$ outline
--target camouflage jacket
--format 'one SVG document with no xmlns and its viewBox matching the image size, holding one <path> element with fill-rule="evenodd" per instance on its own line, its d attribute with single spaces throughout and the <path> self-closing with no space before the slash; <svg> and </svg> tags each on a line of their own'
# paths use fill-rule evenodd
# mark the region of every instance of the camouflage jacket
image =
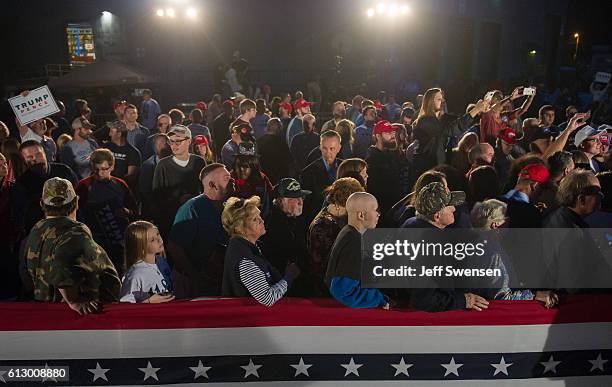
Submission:
<svg viewBox="0 0 612 387">
<path fill-rule="evenodd" d="M 58 289 L 75 287 L 82 300 L 98 300 L 104 302 L 118 301 L 121 284 L 115 268 L 106 253 L 93 239 L 88 227 L 67 217 L 55 217 L 41 220 L 34 226 L 26 240 L 25 249 L 25 255 L 28 272 L 33 282 L 35 299 L 39 301 L 61 302 L 63 298 Z"/>
</svg>

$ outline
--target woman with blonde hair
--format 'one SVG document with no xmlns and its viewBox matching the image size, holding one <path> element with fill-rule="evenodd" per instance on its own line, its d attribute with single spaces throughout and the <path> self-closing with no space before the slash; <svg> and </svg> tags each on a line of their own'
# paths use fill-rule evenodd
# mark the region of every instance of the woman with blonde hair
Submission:
<svg viewBox="0 0 612 387">
<path fill-rule="evenodd" d="M 296 263 L 288 263 L 283 277 L 264 257 L 255 242 L 266 232 L 263 219 L 261 218 L 259 209 L 260 201 L 258 195 L 247 199 L 232 197 L 225 202 L 221 218 L 224 229 L 231 235 L 226 251 L 222 284 L 222 292 L 223 296 L 246 297 L 251 296 L 260 303 L 269 307 L 273 305 L 284 296 L 294 279 L 299 275 L 300 271 Z"/>
<path fill-rule="evenodd" d="M 193 153 L 202 157 L 206 161 L 206 165 L 213 163 L 213 155 L 208 139 L 205 135 L 196 135 L 193 139 Z"/>
<path fill-rule="evenodd" d="M 352 149 L 354 141 L 353 134 L 354 129 L 355 125 L 351 121 L 347 119 L 342 119 L 337 123 L 335 127 L 335 131 L 339 133 L 341 138 L 341 149 L 338 155 L 338 157 L 342 159 L 346 159 L 352 157 L 353 152 Z"/>
<path fill-rule="evenodd" d="M 73 137 L 65 133 L 62 133 L 58 138 L 56 142 L 58 151 L 59 153 L 67 142 L 72 141 Z"/>
<path fill-rule="evenodd" d="M 425 94 L 416 120 L 414 124 L 413 134 L 419 145 L 415 152 L 413 161 L 414 169 L 414 174 L 417 176 L 421 175 L 424 171 L 445 163 L 445 151 L 450 137 L 455 136 L 459 136 L 472 126 L 476 121 L 477 116 L 488 109 L 489 103 L 483 100 L 479 100 L 473 108 L 466 114 L 460 117 L 445 113 L 444 109 L 445 103 L 443 91 L 438 88 L 430 88 Z"/>
<path fill-rule="evenodd" d="M 348 197 L 355 192 L 364 192 L 365 190 L 359 181 L 350 177 L 344 177 L 337 180 L 325 190 L 327 204 L 311 222 L 308 233 L 308 246 L 312 260 L 309 265 L 312 271 L 311 275 L 314 282 L 315 296 L 319 297 L 324 296 L 329 296 L 328 288 L 324 281 L 328 263 L 329 253 L 334 242 L 341 229 L 347 224 L 347 212 L 345 207 Z"/>
<path fill-rule="evenodd" d="M 124 263 L 127 271 L 123 279 L 120 297 L 120 302 L 143 303 L 162 303 L 171 301 L 175 298 L 171 293 L 173 288 L 170 275 L 170 269 L 166 260 L 163 256 L 164 248 L 163 241 L 156 226 L 149 222 L 143 221 L 136 221 L 127 226 L 125 233 L 125 244 Z"/>
</svg>

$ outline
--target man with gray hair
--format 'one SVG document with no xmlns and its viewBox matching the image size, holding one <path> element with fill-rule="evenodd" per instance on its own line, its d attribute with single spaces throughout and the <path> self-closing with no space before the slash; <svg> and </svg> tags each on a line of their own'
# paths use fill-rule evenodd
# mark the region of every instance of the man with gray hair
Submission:
<svg viewBox="0 0 612 387">
<path fill-rule="evenodd" d="M 489 259 L 488 268 L 495 269 L 499 269 L 503 276 L 498 280 L 494 280 L 490 287 L 491 293 L 486 295 L 493 299 L 510 300 L 537 300 L 545 303 L 545 307 L 550 308 L 558 303 L 558 297 L 554 292 L 548 291 L 534 291 L 527 289 L 517 289 L 513 290 L 509 286 L 511 276 L 515 275 L 510 262 L 504 258 L 505 254 L 502 247 L 495 238 L 487 238 L 486 254 L 482 258 Z M 489 199 L 475 204 L 470 214 L 473 228 L 487 231 L 494 230 L 504 226 L 507 220 L 506 216 L 507 204 L 497 199 Z M 479 267 L 484 267 L 484 265 L 479 265 Z"/>
</svg>

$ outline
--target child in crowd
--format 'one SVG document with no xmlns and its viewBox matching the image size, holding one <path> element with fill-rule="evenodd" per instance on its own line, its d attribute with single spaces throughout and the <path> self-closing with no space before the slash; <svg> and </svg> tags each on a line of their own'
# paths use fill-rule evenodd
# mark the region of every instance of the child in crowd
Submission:
<svg viewBox="0 0 612 387">
<path fill-rule="evenodd" d="M 130 224 L 125 231 L 125 264 L 127 271 L 123 279 L 120 297 L 120 302 L 145 303 L 161 303 L 171 301 L 175 298 L 171 293 L 173 288 L 171 281 L 170 269 L 166 259 L 162 256 L 164 249 L 163 241 L 156 226 L 149 222 L 143 221 L 137 221 Z"/>
</svg>

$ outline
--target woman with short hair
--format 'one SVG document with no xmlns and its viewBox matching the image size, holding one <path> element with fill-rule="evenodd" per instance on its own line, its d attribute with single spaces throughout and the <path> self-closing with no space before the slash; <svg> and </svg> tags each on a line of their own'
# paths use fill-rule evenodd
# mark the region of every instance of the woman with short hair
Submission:
<svg viewBox="0 0 612 387">
<path fill-rule="evenodd" d="M 260 215 L 258 207 L 260 203 L 259 197 L 255 196 L 248 199 L 241 199 L 233 196 L 225 202 L 221 218 L 223 226 L 231 237 L 226 251 L 222 284 L 222 293 L 226 296 L 245 297 L 252 296 L 260 303 L 268 307 L 273 305 L 284 296 L 293 281 L 301 272 L 295 263 L 289 263 L 286 268 L 284 277 L 264 258 L 256 243 L 259 238 L 266 233 L 264 222 Z"/>
</svg>

